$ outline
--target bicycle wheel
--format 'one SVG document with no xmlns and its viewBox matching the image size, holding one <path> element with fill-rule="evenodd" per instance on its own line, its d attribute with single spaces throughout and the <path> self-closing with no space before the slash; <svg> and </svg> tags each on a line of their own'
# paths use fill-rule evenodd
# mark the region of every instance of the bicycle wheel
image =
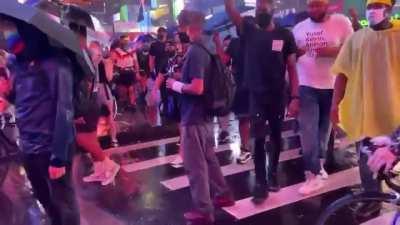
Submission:
<svg viewBox="0 0 400 225">
<path fill-rule="evenodd" d="M 400 212 L 398 211 L 395 215 L 394 217 L 391 225 L 400 225 Z"/>
<path fill-rule="evenodd" d="M 393 203 L 396 199 L 397 201 L 397 196 L 391 194 L 376 192 L 371 192 L 367 193 L 363 193 L 351 194 L 344 197 L 334 202 L 328 206 L 320 216 L 316 225 L 330 225 L 330 219 L 332 219 L 338 211 L 346 207 L 356 203 L 363 202 L 378 202 Z"/>
</svg>

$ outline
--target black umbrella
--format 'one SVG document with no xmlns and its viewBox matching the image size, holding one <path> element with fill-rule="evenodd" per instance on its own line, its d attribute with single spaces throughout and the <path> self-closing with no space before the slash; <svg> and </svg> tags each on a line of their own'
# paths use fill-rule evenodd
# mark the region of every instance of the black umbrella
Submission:
<svg viewBox="0 0 400 225">
<path fill-rule="evenodd" d="M 73 5 L 67 5 L 52 1 L 43 0 L 38 3 L 34 6 L 48 13 L 61 19 L 62 22 L 73 22 L 81 26 L 89 28 L 93 30 L 98 31 L 98 26 L 99 20 L 95 17 L 83 9 L 77 6 Z"/>
<path fill-rule="evenodd" d="M 1 0 L 2 4 L 0 8 L 0 13 L 14 18 L 22 21 L 35 27 L 42 32 L 48 36 L 52 45 L 65 47 L 75 53 L 79 62 L 85 71 L 86 72 L 92 72 L 91 68 L 88 61 L 87 57 L 82 50 L 80 46 L 78 38 L 72 31 L 53 20 L 47 15 L 36 8 L 26 5 L 18 3 L 17 0 Z"/>
</svg>

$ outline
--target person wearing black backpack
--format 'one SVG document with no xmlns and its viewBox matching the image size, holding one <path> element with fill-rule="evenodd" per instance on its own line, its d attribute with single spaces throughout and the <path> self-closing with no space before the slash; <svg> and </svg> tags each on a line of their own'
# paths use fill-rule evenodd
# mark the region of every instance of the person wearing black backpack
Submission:
<svg viewBox="0 0 400 225">
<path fill-rule="evenodd" d="M 222 174 L 220 166 L 214 150 L 213 129 L 211 118 L 215 114 L 211 114 L 209 110 L 211 108 L 207 104 L 207 88 L 210 88 L 206 82 L 209 71 L 214 69 L 209 67 L 215 63 L 216 53 L 211 54 L 210 50 L 205 47 L 206 44 L 203 35 L 203 30 L 205 18 L 202 13 L 195 11 L 183 10 L 178 18 L 179 24 L 182 28 L 186 29 L 192 43 L 186 55 L 182 71 L 182 81 L 177 81 L 171 78 L 167 80 L 167 88 L 172 90 L 181 94 L 181 144 L 183 155 L 184 166 L 189 178 L 191 193 L 195 208 L 192 212 L 185 213 L 184 217 L 188 222 L 192 222 L 204 225 L 209 224 L 213 224 L 214 218 L 214 207 L 224 207 L 234 205 L 232 195 Z M 216 195 L 210 197 L 210 192 Z M 211 200 L 214 196 L 214 202 Z"/>
<path fill-rule="evenodd" d="M 290 101 L 288 109 L 288 114 L 292 117 L 297 116 L 299 109 L 298 80 L 296 68 L 296 54 L 297 48 L 293 34 L 288 30 L 276 26 L 273 20 L 274 0 L 257 0 L 255 17 L 241 17 L 240 12 L 236 9 L 234 0 L 225 0 L 225 6 L 228 15 L 239 31 L 241 39 L 244 43 L 244 81 L 250 92 L 251 135 L 252 137 L 256 178 L 256 183 L 253 194 L 253 201 L 256 205 L 262 203 L 268 196 L 269 191 L 276 192 L 280 190 L 277 173 L 280 153 L 282 149 L 282 140 L 281 135 L 285 109 L 285 87 L 286 83 L 285 78 L 286 71 L 288 72 L 290 84 Z M 266 170 L 266 150 L 267 120 L 270 130 L 270 148 L 268 150 L 268 170 Z"/>
</svg>

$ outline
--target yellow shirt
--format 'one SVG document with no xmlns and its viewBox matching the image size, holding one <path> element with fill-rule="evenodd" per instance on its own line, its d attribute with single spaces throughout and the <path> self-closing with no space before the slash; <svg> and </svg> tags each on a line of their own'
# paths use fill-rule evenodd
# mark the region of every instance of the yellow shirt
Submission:
<svg viewBox="0 0 400 225">
<path fill-rule="evenodd" d="M 375 31 L 370 28 L 366 28 L 359 31 L 349 38 L 342 48 L 332 68 L 334 74 L 343 74 L 348 78 L 345 96 L 340 106 L 340 118 L 342 126 L 352 140 L 358 140 L 365 137 L 371 137 L 390 134 L 400 125 L 400 27 L 396 24 L 392 29 L 381 31 Z"/>
</svg>

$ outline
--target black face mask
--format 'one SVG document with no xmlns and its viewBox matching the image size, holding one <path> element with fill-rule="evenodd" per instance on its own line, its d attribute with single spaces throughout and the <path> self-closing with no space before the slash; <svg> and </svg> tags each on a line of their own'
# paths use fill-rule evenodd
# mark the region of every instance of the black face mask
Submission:
<svg viewBox="0 0 400 225">
<path fill-rule="evenodd" d="M 271 23 L 273 16 L 272 14 L 268 13 L 260 13 L 256 15 L 256 20 L 257 24 L 261 27 L 260 28 L 264 29 L 268 27 Z"/>
</svg>

